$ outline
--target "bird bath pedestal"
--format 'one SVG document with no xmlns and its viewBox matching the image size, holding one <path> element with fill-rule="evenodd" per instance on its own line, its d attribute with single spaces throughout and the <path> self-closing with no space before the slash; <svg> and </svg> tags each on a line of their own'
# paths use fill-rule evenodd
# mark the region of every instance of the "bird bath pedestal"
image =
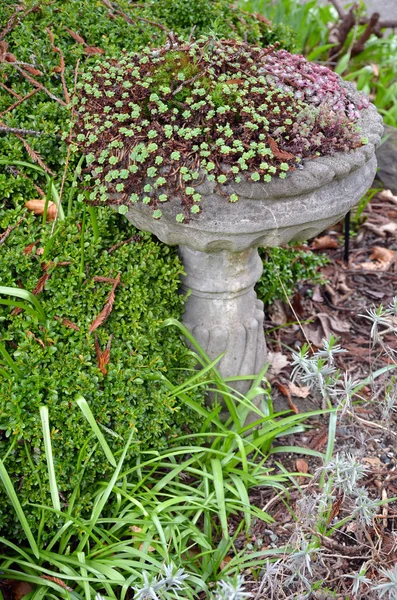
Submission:
<svg viewBox="0 0 397 600">
<path fill-rule="evenodd" d="M 175 216 L 181 211 L 180 200 L 172 199 L 161 206 L 163 216 L 156 220 L 150 207 L 139 202 L 131 206 L 126 216 L 139 229 L 151 232 L 166 244 L 179 246 L 179 251 L 186 273 L 182 278 L 182 290 L 191 292 L 185 303 L 184 323 L 212 359 L 225 352 L 217 368 L 224 377 L 258 374 L 266 362 L 266 345 L 263 328 L 263 303 L 257 299 L 254 287 L 261 275 L 263 267 L 257 248 L 283 245 L 290 241 L 301 241 L 315 236 L 341 219 L 360 199 L 372 184 L 376 170 L 375 148 L 379 144 L 382 127 L 381 119 L 373 105 L 364 111 L 358 124 L 369 143 L 353 151 L 307 160 L 302 168 L 290 173 L 286 179 L 279 179 L 266 183 L 243 181 L 238 184 L 221 186 L 223 196 L 214 182 L 206 180 L 195 190 L 202 195 L 200 214 L 193 215 L 189 223 L 178 223 Z M 237 387 L 241 393 L 249 389 L 249 382 L 240 381 Z M 238 202 L 232 203 L 227 199 L 233 192 L 239 196 Z"/>
</svg>

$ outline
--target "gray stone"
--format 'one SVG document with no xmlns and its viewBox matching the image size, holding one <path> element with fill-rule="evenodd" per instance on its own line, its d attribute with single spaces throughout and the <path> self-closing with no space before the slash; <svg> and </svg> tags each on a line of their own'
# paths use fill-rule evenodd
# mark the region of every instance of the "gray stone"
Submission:
<svg viewBox="0 0 397 600">
<path fill-rule="evenodd" d="M 266 347 L 263 329 L 264 315 L 262 302 L 257 299 L 254 287 L 262 273 L 263 265 L 256 248 L 250 248 L 243 251 L 234 253 L 224 250 L 208 253 L 192 249 L 181 245 L 179 251 L 187 274 L 182 279 L 182 288 L 191 293 L 185 305 L 184 323 L 212 359 L 223 353 L 226 353 L 216 367 L 224 378 L 237 375 L 250 375 L 260 372 L 266 361 Z M 249 388 L 249 381 L 235 383 L 233 387 L 243 393 Z"/>
<path fill-rule="evenodd" d="M 153 219 L 151 208 L 141 203 L 131 206 L 126 216 L 138 228 L 152 233 L 165 243 L 179 246 L 186 273 L 182 287 L 191 291 L 185 306 L 184 323 L 193 333 L 212 359 L 225 353 L 218 367 L 224 377 L 258 373 L 266 362 L 266 347 L 263 329 L 263 304 L 257 300 L 254 287 L 262 272 L 262 265 L 256 248 L 260 246 L 277 246 L 293 240 L 297 241 L 313 237 L 342 218 L 360 199 L 373 182 L 376 170 L 375 148 L 379 143 L 382 132 L 382 119 L 372 105 L 363 111 L 359 124 L 363 136 L 368 137 L 368 144 L 353 151 L 305 161 L 304 168 L 291 172 L 285 180 L 277 179 L 266 184 L 247 181 L 223 187 L 221 194 L 212 182 L 204 181 L 199 190 L 202 195 L 201 214 L 192 216 L 190 223 L 177 223 L 175 217 L 181 210 L 180 199 L 174 198 L 162 205 L 163 216 L 158 220 Z M 249 382 L 240 383 L 234 387 L 244 393 L 249 387 Z M 230 203 L 227 198 L 233 191 L 239 195 L 237 203 Z M 357 95 L 351 85 L 347 84 L 351 93 Z"/>
<path fill-rule="evenodd" d="M 384 138 L 383 136 L 384 142 L 377 148 L 376 155 L 378 164 L 378 168 L 376 176 L 382 183 L 385 188 L 391 190 L 393 194 L 397 194 L 397 129 L 391 126 L 385 125 Z"/>
</svg>

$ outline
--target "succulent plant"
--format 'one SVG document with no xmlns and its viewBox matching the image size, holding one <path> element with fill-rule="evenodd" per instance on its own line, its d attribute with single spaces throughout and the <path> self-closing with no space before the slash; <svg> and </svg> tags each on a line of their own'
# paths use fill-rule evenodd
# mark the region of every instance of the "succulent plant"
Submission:
<svg viewBox="0 0 397 600">
<path fill-rule="evenodd" d="M 72 138 L 75 146 L 86 155 L 85 180 L 89 202 L 123 205 L 119 212 L 126 212 L 128 204 L 140 201 L 153 207 L 153 218 L 161 218 L 161 204 L 172 198 L 180 198 L 181 211 L 176 217 L 179 222 L 187 221 L 200 212 L 200 184 L 205 178 L 214 182 L 227 202 L 237 202 L 238 195 L 229 191 L 228 184 L 247 178 L 254 182 L 268 182 L 275 178 L 285 178 L 291 170 L 303 167 L 305 159 L 353 149 L 364 144 L 357 123 L 361 110 L 369 105 L 364 100 L 358 106 L 339 77 L 327 68 L 272 46 L 260 48 L 241 41 L 202 37 L 196 41 L 185 42 L 170 34 L 166 44 L 155 50 L 147 48 L 140 54 L 125 54 L 119 59 L 100 59 L 83 75 L 79 84 Z"/>
</svg>

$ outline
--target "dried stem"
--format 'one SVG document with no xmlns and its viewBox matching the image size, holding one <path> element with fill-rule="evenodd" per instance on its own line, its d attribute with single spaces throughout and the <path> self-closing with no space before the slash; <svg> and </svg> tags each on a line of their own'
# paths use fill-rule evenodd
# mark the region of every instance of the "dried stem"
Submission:
<svg viewBox="0 0 397 600">
<path fill-rule="evenodd" d="M 32 12 L 35 12 L 41 10 L 40 6 L 36 4 L 24 11 L 18 10 L 11 16 L 7 23 L 5 27 L 0 34 L 0 40 L 3 40 L 8 33 L 17 25 L 17 21 L 22 19 Z"/>
<path fill-rule="evenodd" d="M 34 130 L 18 128 L 9 127 L 4 125 L 0 125 L 0 133 L 7 133 L 23 135 L 32 135 L 34 136 L 49 135 L 44 132 L 42 132 Z"/>
<path fill-rule="evenodd" d="M 60 99 L 49 91 L 48 89 L 35 79 L 32 77 L 24 70 L 16 64 L 15 63 L 15 68 L 36 88 L 45 92 L 49 97 L 57 102 L 63 106 L 66 107 L 67 105 L 64 101 Z"/>
<path fill-rule="evenodd" d="M 37 88 L 36 88 L 30 92 L 25 96 L 10 106 L 4 111 L 0 113 L 0 117 L 4 116 L 7 113 L 11 111 L 25 101 L 35 94 L 41 90 Z"/>
<path fill-rule="evenodd" d="M 4 84 L 5 83 L 0 82 L 0 87 L 1 87 L 9 93 L 15 97 L 19 100 L 22 99 L 22 96 Z"/>
<path fill-rule="evenodd" d="M 66 104 L 70 105 L 70 98 L 65 79 L 65 62 L 63 53 L 60 48 L 55 46 L 54 41 L 54 36 L 52 32 L 46 27 L 46 31 L 50 39 L 51 45 L 54 52 L 59 53 L 60 57 L 60 64 L 57 70 L 59 72 L 62 84 L 64 96 L 65 98 Z"/>
</svg>

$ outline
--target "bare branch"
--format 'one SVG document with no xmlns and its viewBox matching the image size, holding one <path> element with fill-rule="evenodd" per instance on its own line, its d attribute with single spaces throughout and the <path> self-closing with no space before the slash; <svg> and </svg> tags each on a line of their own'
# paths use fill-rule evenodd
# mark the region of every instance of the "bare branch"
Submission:
<svg viewBox="0 0 397 600">
<path fill-rule="evenodd" d="M 55 46 L 54 41 L 54 36 L 50 29 L 46 27 L 46 31 L 50 39 L 52 50 L 60 55 L 60 63 L 59 67 L 55 69 L 60 75 L 61 80 L 66 104 L 70 105 L 70 98 L 65 79 L 65 62 L 63 53 L 60 48 Z"/>
<path fill-rule="evenodd" d="M 4 83 L 0 82 L 0 87 L 1 87 L 9 93 L 18 99 L 18 100 L 22 99 L 22 96 L 6 85 Z"/>
<path fill-rule="evenodd" d="M 344 9 L 340 0 L 330 0 L 330 1 L 334 6 L 337 11 L 340 18 L 343 19 L 346 15 L 346 13 Z"/>
<path fill-rule="evenodd" d="M 7 113 L 11 111 L 33 95 L 40 91 L 39 88 L 36 88 L 30 92 L 25 96 L 7 108 L 7 109 L 0 113 L 0 117 L 4 116 Z"/>
<path fill-rule="evenodd" d="M 365 45 L 369 38 L 374 33 L 377 28 L 379 24 L 380 14 L 374 12 L 369 21 L 365 30 L 360 37 L 354 44 L 351 51 L 351 56 L 355 56 L 360 53 L 364 51 Z"/>
<path fill-rule="evenodd" d="M 67 104 L 49 91 L 48 89 L 35 79 L 32 77 L 24 70 L 17 65 L 15 65 L 15 68 L 33 85 L 38 89 L 43 91 L 52 99 L 56 101 L 60 104 L 65 107 L 67 107 Z"/>
<path fill-rule="evenodd" d="M 18 24 L 17 22 L 21 20 L 31 13 L 40 10 L 40 5 L 33 5 L 32 7 L 24 11 L 18 10 L 11 16 L 7 23 L 5 27 L 0 34 L 0 40 L 3 40 L 6 35 Z"/>
<path fill-rule="evenodd" d="M 7 133 L 23 135 L 32 135 L 34 136 L 49 135 L 44 132 L 33 130 L 20 128 L 16 128 L 5 126 L 0 125 L 0 133 Z"/>
</svg>

